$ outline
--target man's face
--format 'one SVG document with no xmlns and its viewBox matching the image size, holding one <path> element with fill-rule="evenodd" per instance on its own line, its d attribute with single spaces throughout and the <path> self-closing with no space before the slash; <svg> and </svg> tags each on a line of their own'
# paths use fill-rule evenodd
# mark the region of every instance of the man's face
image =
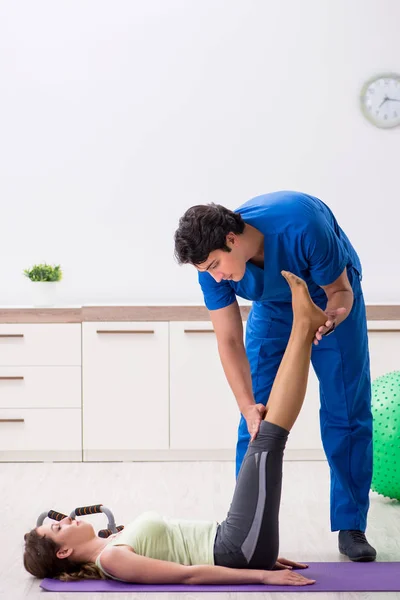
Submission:
<svg viewBox="0 0 400 600">
<path fill-rule="evenodd" d="M 231 253 L 223 250 L 216 250 L 210 253 L 205 262 L 195 265 L 198 271 L 203 272 L 209 272 L 218 284 L 221 280 L 230 280 L 238 282 L 243 278 L 246 268 L 246 262 L 240 247 L 237 236 L 231 237 L 227 236 L 227 246 L 231 249 Z"/>
</svg>

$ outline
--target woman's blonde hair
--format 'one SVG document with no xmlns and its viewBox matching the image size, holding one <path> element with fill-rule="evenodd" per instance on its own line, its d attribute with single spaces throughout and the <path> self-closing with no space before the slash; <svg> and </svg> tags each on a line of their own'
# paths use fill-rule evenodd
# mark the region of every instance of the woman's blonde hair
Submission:
<svg viewBox="0 0 400 600">
<path fill-rule="evenodd" d="M 25 569 L 31 574 L 39 578 L 56 578 L 65 581 L 74 581 L 82 579 L 106 579 L 104 573 L 97 567 L 95 563 L 81 563 L 73 561 L 68 558 L 60 559 L 56 554 L 59 547 L 54 540 L 44 536 L 40 536 L 35 529 L 24 535 L 25 545 L 24 558 L 23 560 Z"/>
</svg>

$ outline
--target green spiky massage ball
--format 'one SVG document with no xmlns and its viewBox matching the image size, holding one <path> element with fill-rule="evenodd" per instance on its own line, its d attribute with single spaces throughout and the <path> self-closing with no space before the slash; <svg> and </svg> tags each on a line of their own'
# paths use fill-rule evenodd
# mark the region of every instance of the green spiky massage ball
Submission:
<svg viewBox="0 0 400 600">
<path fill-rule="evenodd" d="M 393 371 L 375 379 L 372 384 L 373 443 L 373 469 L 372 490 L 390 498 L 400 500 L 400 371 Z"/>
</svg>

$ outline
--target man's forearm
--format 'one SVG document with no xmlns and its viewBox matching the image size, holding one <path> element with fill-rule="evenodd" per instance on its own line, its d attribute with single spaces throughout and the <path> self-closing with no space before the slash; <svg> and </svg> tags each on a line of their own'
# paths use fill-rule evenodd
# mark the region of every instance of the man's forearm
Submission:
<svg viewBox="0 0 400 600">
<path fill-rule="evenodd" d="M 352 309 L 354 297 L 352 290 L 340 290 L 335 292 L 328 296 L 328 301 L 325 310 L 328 313 L 339 308 L 343 307 L 347 310 L 345 313 L 337 315 L 335 319 L 335 326 L 337 326 L 346 319 Z"/>
<path fill-rule="evenodd" d="M 237 402 L 240 412 L 243 413 L 247 407 L 255 404 L 252 388 L 252 384 L 250 367 L 243 344 L 231 343 L 224 343 L 218 345 L 221 361 L 226 377 Z"/>
</svg>

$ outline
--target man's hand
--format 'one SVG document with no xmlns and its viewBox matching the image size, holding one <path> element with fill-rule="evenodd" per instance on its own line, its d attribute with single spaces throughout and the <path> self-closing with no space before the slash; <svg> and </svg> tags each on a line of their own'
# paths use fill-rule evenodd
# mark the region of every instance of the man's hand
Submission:
<svg viewBox="0 0 400 600">
<path fill-rule="evenodd" d="M 260 424 L 266 412 L 266 407 L 261 403 L 248 406 L 243 413 L 243 415 L 246 421 L 248 430 L 251 437 L 250 442 L 254 441 L 257 435 L 259 430 Z"/>
<path fill-rule="evenodd" d="M 314 345 L 318 345 L 322 339 L 336 323 L 338 316 L 346 313 L 347 309 L 345 307 L 341 307 L 337 309 L 324 311 L 327 316 L 327 320 L 324 325 L 319 327 L 316 333 L 313 341 Z"/>
<path fill-rule="evenodd" d="M 314 345 L 318 345 L 324 335 L 331 331 L 333 324 L 335 327 L 345 320 L 350 313 L 353 305 L 354 295 L 347 273 L 347 266 L 338 278 L 332 283 L 325 286 L 321 286 L 325 293 L 327 298 L 327 302 L 325 312 L 327 316 L 327 320 L 324 325 L 318 328 L 313 341 Z"/>
</svg>

